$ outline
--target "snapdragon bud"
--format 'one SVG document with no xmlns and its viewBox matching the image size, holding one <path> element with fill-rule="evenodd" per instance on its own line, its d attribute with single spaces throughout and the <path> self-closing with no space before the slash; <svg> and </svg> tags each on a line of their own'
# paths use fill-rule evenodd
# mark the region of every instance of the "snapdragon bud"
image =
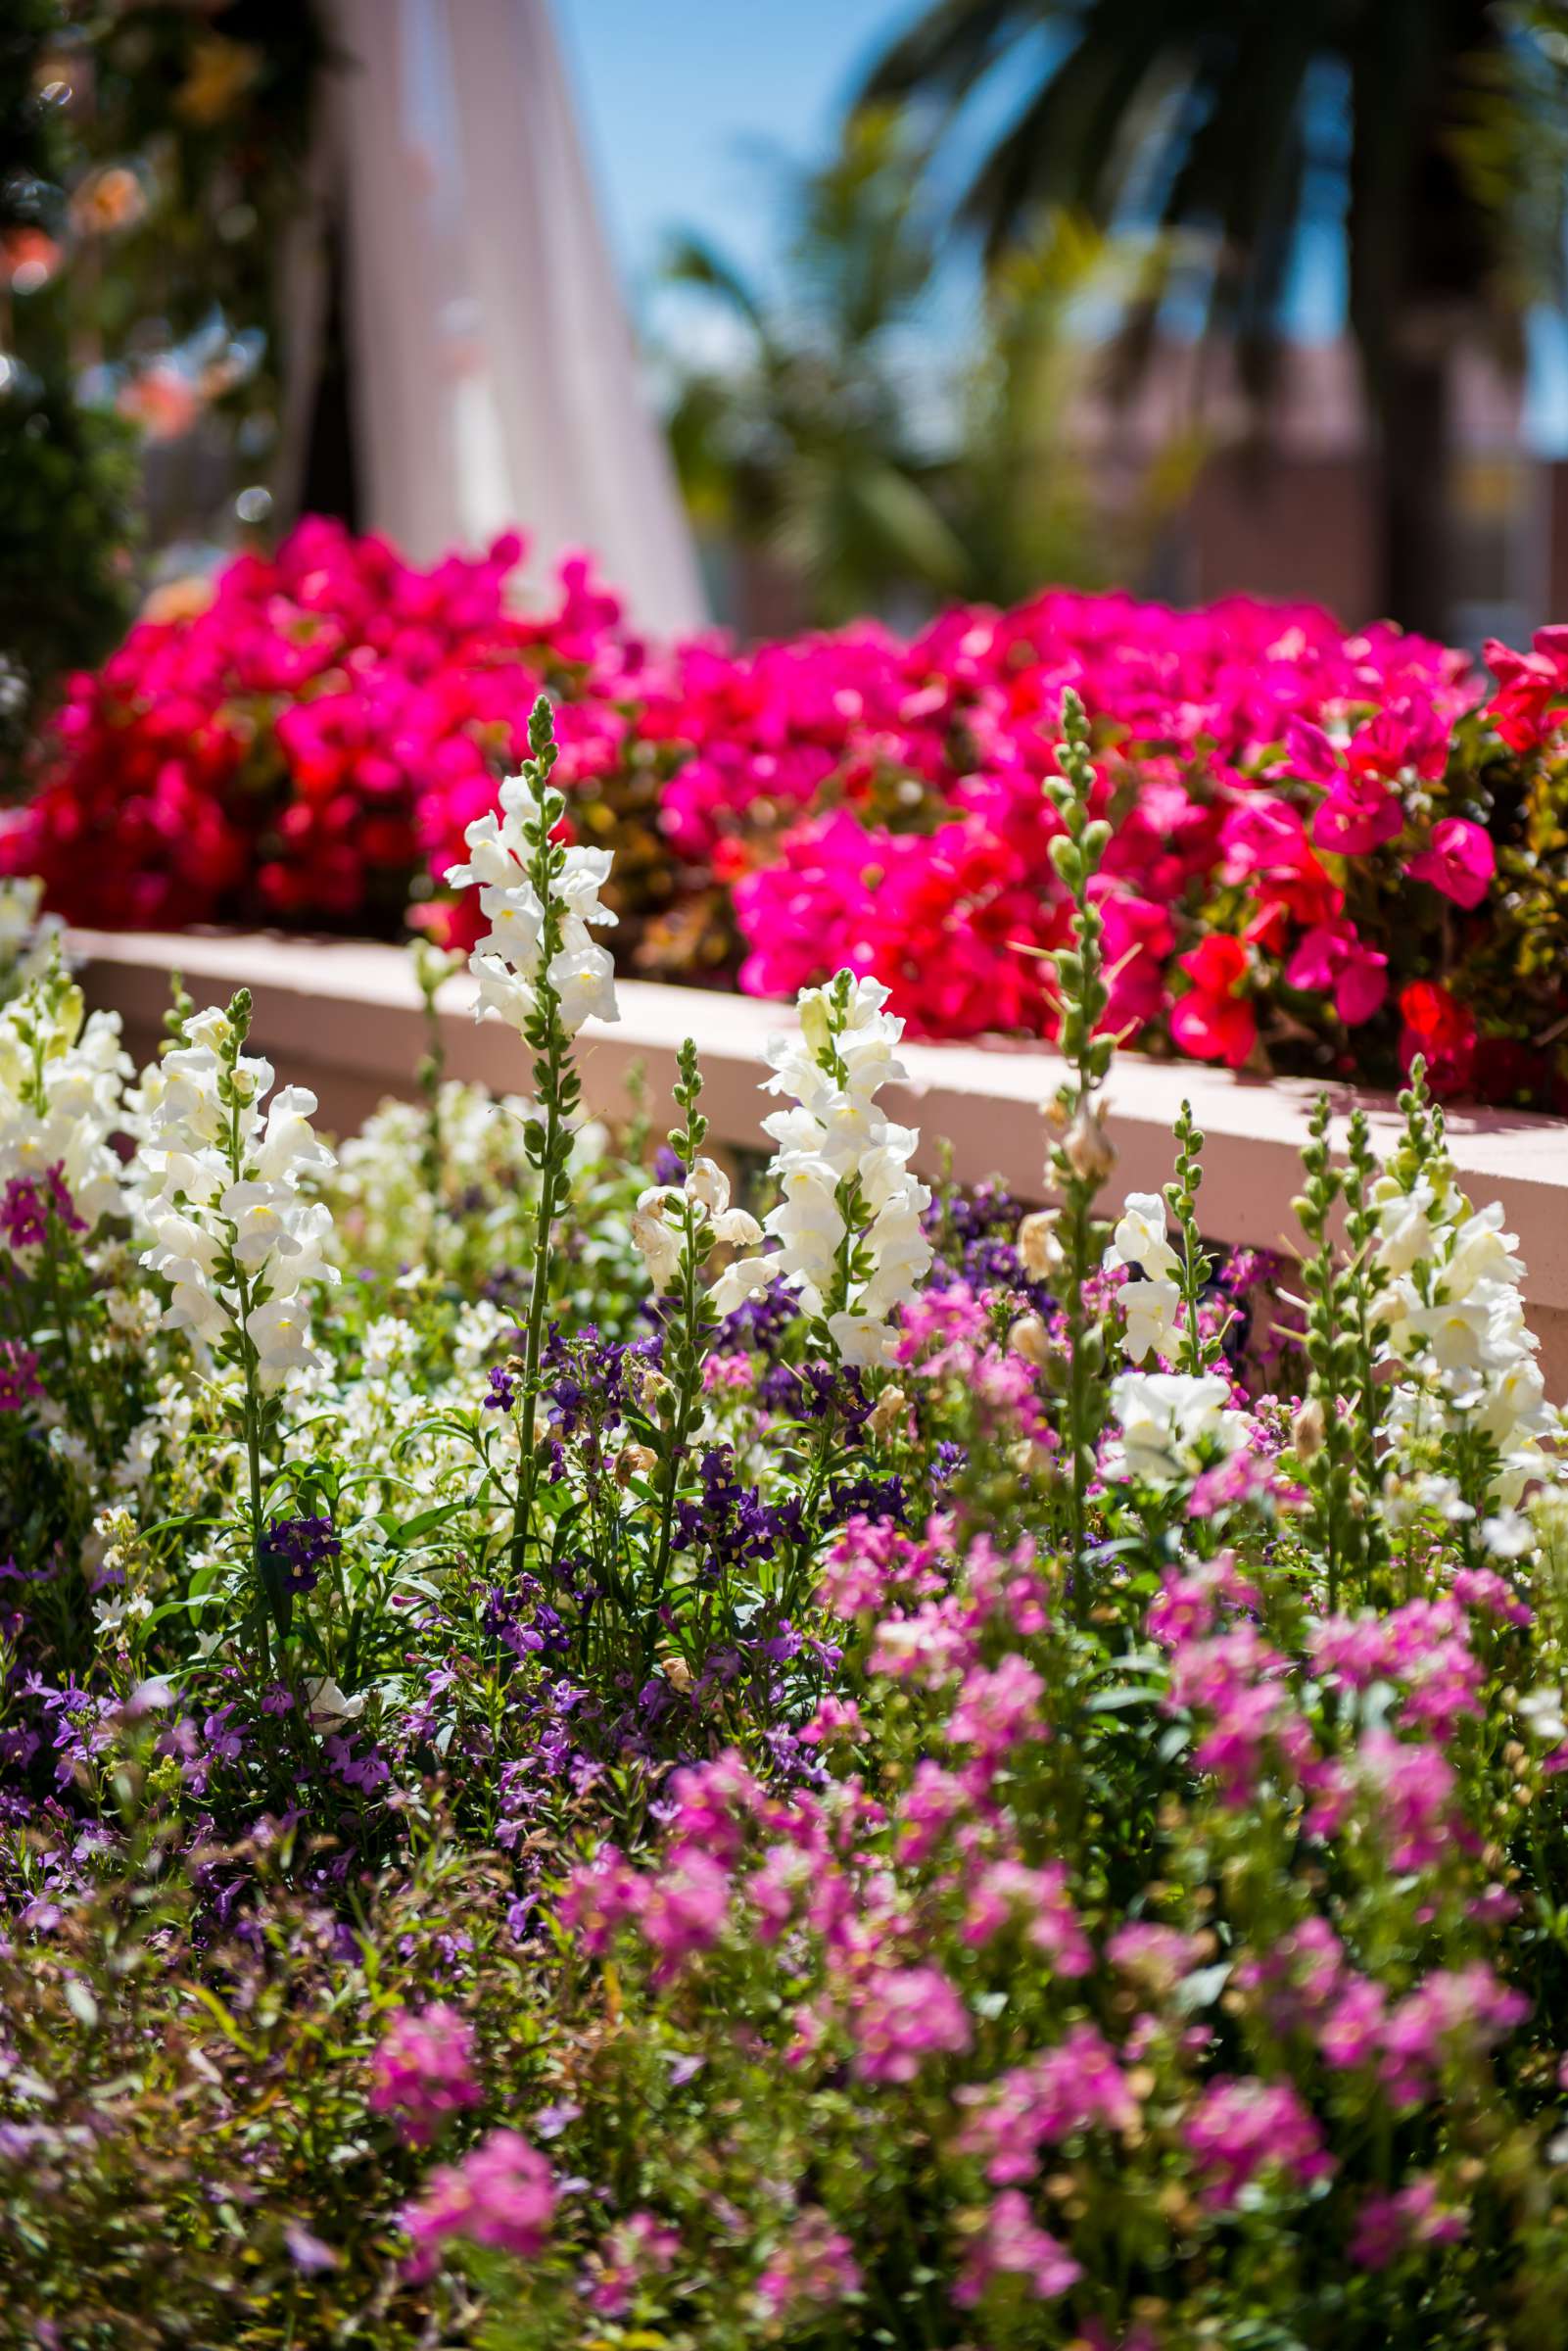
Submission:
<svg viewBox="0 0 1568 2351">
<path fill-rule="evenodd" d="M 1017 1237 L 1017 1246 L 1024 1271 L 1034 1278 L 1043 1278 L 1060 1270 L 1063 1260 L 1058 1231 L 1058 1212 L 1053 1209 L 1032 1212 L 1022 1221 Z"/>
<path fill-rule="evenodd" d="M 814 1057 L 820 1057 L 832 1040 L 832 1019 L 827 990 L 820 988 L 803 990 L 797 1003 L 803 1040 Z"/>
<path fill-rule="evenodd" d="M 1013 1351 L 1037 1369 L 1045 1369 L 1051 1365 L 1055 1353 L 1047 1326 L 1039 1316 L 1030 1314 L 1020 1318 L 1011 1327 L 1009 1341 Z"/>
<path fill-rule="evenodd" d="M 624 1447 L 615 1460 L 614 1474 L 616 1484 L 624 1490 L 634 1476 L 646 1475 L 656 1466 L 657 1457 L 651 1449 L 640 1444 L 633 1443 Z"/>
<path fill-rule="evenodd" d="M 1292 1448 L 1298 1460 L 1305 1463 L 1314 1460 L 1321 1450 L 1325 1439 L 1325 1417 L 1321 1400 L 1313 1397 L 1301 1407 L 1292 1423 Z"/>
<path fill-rule="evenodd" d="M 1117 1152 L 1105 1130 L 1103 1110 L 1086 1102 L 1080 1104 L 1064 1138 L 1063 1149 L 1073 1175 L 1083 1183 L 1100 1184 L 1108 1178 L 1116 1164 Z"/>
<path fill-rule="evenodd" d="M 879 1442 L 884 1442 L 903 1426 L 908 1408 L 906 1393 L 896 1386 L 889 1386 L 879 1399 L 870 1415 L 867 1424 L 873 1436 Z"/>
</svg>

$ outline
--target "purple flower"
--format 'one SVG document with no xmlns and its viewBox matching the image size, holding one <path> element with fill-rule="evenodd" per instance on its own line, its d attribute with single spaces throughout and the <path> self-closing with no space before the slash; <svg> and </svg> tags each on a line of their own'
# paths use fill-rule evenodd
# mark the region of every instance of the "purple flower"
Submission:
<svg viewBox="0 0 1568 2351">
<path fill-rule="evenodd" d="M 41 1179 L 21 1176 L 10 1177 L 0 1197 L 0 1228 L 14 1251 L 46 1245 L 52 1223 L 66 1232 L 82 1233 L 88 1228 L 77 1213 L 63 1176 L 62 1166 L 57 1162 Z"/>
<path fill-rule="evenodd" d="M 266 1549 L 284 1567 L 283 1589 L 294 1597 L 301 1597 L 315 1589 L 321 1564 L 341 1553 L 341 1539 L 336 1535 L 329 1515 L 273 1518 L 266 1527 Z"/>
<path fill-rule="evenodd" d="M 38 1376 L 38 1359 L 35 1353 L 17 1341 L 3 1340 L 0 1344 L 0 1413 L 22 1411 L 26 1405 L 43 1399 L 45 1390 Z"/>
</svg>

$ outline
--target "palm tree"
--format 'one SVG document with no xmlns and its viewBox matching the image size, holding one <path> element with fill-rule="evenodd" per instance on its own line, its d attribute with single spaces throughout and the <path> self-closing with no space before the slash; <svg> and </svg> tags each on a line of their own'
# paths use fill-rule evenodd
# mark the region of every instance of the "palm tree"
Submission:
<svg viewBox="0 0 1568 2351">
<path fill-rule="evenodd" d="M 1249 386 L 1266 395 L 1304 222 L 1342 207 L 1348 255 L 1350 324 L 1359 349 L 1378 469 L 1386 608 L 1408 625 L 1441 633 L 1448 620 L 1446 486 L 1451 449 L 1451 353 L 1461 339 L 1485 334 L 1516 369 L 1531 302 L 1562 299 L 1568 155 L 1568 0 L 935 0 L 872 70 L 866 102 L 934 101 L 945 109 L 944 130 L 992 74 L 1022 73 L 1024 100 L 974 174 L 961 209 L 998 256 L 1045 206 L 1069 206 L 1101 223 L 1137 221 L 1176 233 L 1162 250 L 1191 253 L 1196 231 L 1207 259 L 1201 291 L 1209 330 L 1233 340 Z M 1146 352 L 1159 290 L 1144 305 L 1128 349 Z"/>
<path fill-rule="evenodd" d="M 737 342 L 738 361 L 683 368 L 669 429 L 679 474 L 695 517 L 718 523 L 736 540 L 766 548 L 806 590 L 813 619 L 832 623 L 885 603 L 912 583 L 940 592 L 959 586 L 965 559 L 932 496 L 937 467 L 911 421 L 907 390 L 908 337 L 931 289 L 937 219 L 923 192 L 924 159 L 892 112 L 857 114 L 827 167 L 790 172 L 784 198 L 789 229 L 778 297 L 752 284 L 721 249 L 689 233 L 679 239 L 666 261 L 666 280 L 701 293 L 727 317 Z"/>
</svg>

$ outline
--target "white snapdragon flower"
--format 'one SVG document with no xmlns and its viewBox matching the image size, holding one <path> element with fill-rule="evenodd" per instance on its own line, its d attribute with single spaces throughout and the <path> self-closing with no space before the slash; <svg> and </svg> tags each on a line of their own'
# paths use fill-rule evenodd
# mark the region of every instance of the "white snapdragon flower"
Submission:
<svg viewBox="0 0 1568 2351">
<path fill-rule="evenodd" d="M 214 1349 L 253 1347 L 261 1388 L 278 1388 L 289 1372 L 319 1367 L 321 1359 L 311 1345 L 308 1284 L 338 1279 L 327 1260 L 332 1219 L 324 1203 L 306 1199 L 298 1188 L 301 1176 L 335 1164 L 309 1124 L 316 1098 L 305 1088 L 283 1087 L 263 1116 L 262 1104 L 273 1080 L 269 1063 L 242 1052 L 243 1034 L 228 1015 L 211 1008 L 187 1019 L 184 1042 L 145 1075 L 135 1115 L 140 1128 L 137 1210 L 145 1240 L 143 1262 L 171 1284 L 165 1321 Z"/>
<path fill-rule="evenodd" d="M 439 1086 L 432 1111 L 440 1141 L 440 1184 L 433 1190 L 426 1179 L 432 1107 L 387 1101 L 371 1114 L 358 1134 L 345 1139 L 334 1192 L 345 1248 L 339 1257 L 356 1264 L 420 1261 L 442 1271 L 461 1246 L 462 1222 L 443 1213 L 466 1194 L 492 1194 L 498 1256 L 510 1249 L 519 1202 L 533 1178 L 525 1143 L 526 1122 L 535 1116 L 533 1104 L 517 1095 L 495 1096 L 484 1086 L 449 1079 Z M 588 1123 L 574 1135 L 573 1160 L 602 1157 L 604 1128 Z"/>
<path fill-rule="evenodd" d="M 469 861 L 450 867 L 445 878 L 453 888 L 477 888 L 481 912 L 490 927 L 469 960 L 479 985 L 476 1018 L 490 1010 L 521 1032 L 535 1010 L 546 926 L 546 911 L 528 871 L 535 852 L 524 827 L 539 825 L 545 810 L 531 778 L 517 774 L 499 788 L 500 810 L 480 816 L 464 833 Z M 559 997 L 561 1026 L 574 1035 L 588 1019 L 618 1020 L 612 959 L 591 936 L 591 928 L 616 924 L 618 918 L 600 902 L 599 894 L 611 872 L 611 852 L 573 844 L 566 848 L 554 888 L 561 904 L 559 946 L 550 958 L 546 977 Z"/>
<path fill-rule="evenodd" d="M 1130 1193 L 1103 1257 L 1107 1269 L 1124 1268 L 1139 1272 L 1143 1278 L 1127 1284 L 1119 1296 L 1123 1315 L 1123 1342 L 1127 1359 L 1136 1366 L 1154 1358 L 1171 1359 L 1179 1343 L 1180 1263 L 1166 1236 L 1166 1204 L 1160 1193 Z"/>
<path fill-rule="evenodd" d="M 1378 1206 L 1379 1238 L 1375 1251 L 1376 1261 L 1392 1277 L 1406 1274 L 1418 1263 L 1433 1256 L 1438 1228 L 1446 1220 L 1436 1187 L 1429 1176 L 1423 1175 L 1407 1189 L 1402 1189 L 1394 1177 L 1386 1176 L 1373 1190 Z"/>
<path fill-rule="evenodd" d="M 1230 1409 L 1231 1383 L 1217 1374 L 1128 1371 L 1116 1376 L 1111 1385 L 1112 1410 L 1119 1431 L 1122 1475 L 1141 1483 L 1160 1485 L 1179 1482 L 1197 1473 L 1210 1461 L 1232 1454 L 1248 1440 L 1245 1415 Z"/>
<path fill-rule="evenodd" d="M 123 1208 L 122 1165 L 112 1139 L 125 1125 L 124 1084 L 134 1069 L 121 1047 L 119 1016 L 99 1011 L 84 1019 L 81 993 L 53 957 L 0 1016 L 0 1188 L 16 1178 L 36 1185 L 60 1214 L 75 1219 L 86 1233 Z"/>
<path fill-rule="evenodd" d="M 357 1718 L 364 1710 L 365 1697 L 361 1692 L 351 1698 L 346 1696 L 341 1687 L 331 1676 L 306 1676 L 304 1684 L 307 1713 L 312 1727 L 323 1732 L 333 1731 Z"/>
<path fill-rule="evenodd" d="M 646 1263 L 655 1292 L 667 1290 L 678 1278 L 684 1258 L 688 1205 L 691 1212 L 692 1243 L 696 1256 L 704 1259 L 715 1245 L 754 1248 L 763 1238 L 762 1227 L 748 1212 L 732 1206 L 729 1178 L 710 1157 L 698 1156 L 683 1183 L 649 1187 L 640 1195 L 632 1222 L 632 1239 Z M 726 1313 L 747 1293 L 742 1287 L 732 1298 L 729 1272 L 721 1276 L 712 1293 L 719 1312 Z"/>
<path fill-rule="evenodd" d="M 1536 1547 L 1536 1535 L 1528 1517 L 1516 1509 L 1506 1508 L 1483 1520 L 1480 1536 L 1488 1552 L 1497 1559 L 1512 1560 L 1527 1557 Z"/>
<path fill-rule="evenodd" d="M 1128 1360 L 1135 1365 L 1145 1363 L 1151 1356 L 1166 1360 L 1174 1358 L 1179 1341 L 1178 1316 L 1182 1295 L 1174 1280 L 1159 1279 L 1130 1283 L 1120 1295 L 1123 1314 L 1123 1342 Z"/>
<path fill-rule="evenodd" d="M 1394 1523 L 1406 1524 L 1418 1507 L 1442 1509 L 1438 1487 L 1451 1481 L 1437 1464 L 1455 1419 L 1491 1439 L 1500 1459 L 1489 1498 L 1506 1513 L 1548 1465 L 1540 1441 L 1554 1427 L 1535 1355 L 1538 1342 L 1526 1323 L 1520 1285 L 1525 1270 L 1497 1202 L 1477 1213 L 1441 1161 L 1404 1181 L 1390 1172 L 1372 1187 L 1378 1226 L 1373 1260 L 1390 1278 L 1377 1306 L 1385 1368 L 1395 1375 L 1384 1415 L 1385 1511 Z"/>
<path fill-rule="evenodd" d="M 888 1360 L 893 1341 L 892 1315 L 914 1292 L 931 1265 L 932 1251 L 922 1221 L 930 1193 L 909 1171 L 919 1133 L 888 1120 L 874 1099 L 882 1083 L 907 1076 L 895 1053 L 904 1024 L 884 1011 L 888 991 L 876 981 L 843 973 L 828 987 L 802 991 L 799 1035 L 769 1040 L 767 1090 L 792 1099 L 762 1122 L 776 1148 L 771 1166 L 782 1194 L 764 1228 L 781 1245 L 770 1255 L 739 1260 L 722 1276 L 714 1297 L 722 1313 L 781 1277 L 796 1290 L 807 1313 L 824 1320 L 843 1360 L 864 1367 Z"/>
<path fill-rule="evenodd" d="M 1514 1710 L 1536 1739 L 1551 1746 L 1568 1739 L 1568 1710 L 1562 1690 L 1543 1684 L 1522 1694 Z"/>
<path fill-rule="evenodd" d="M 1125 1199 L 1122 1214 L 1115 1227 L 1104 1258 L 1107 1266 L 1135 1268 L 1151 1281 L 1174 1279 L 1180 1271 L 1179 1262 L 1166 1237 L 1166 1204 L 1160 1193 L 1129 1193 Z"/>
</svg>

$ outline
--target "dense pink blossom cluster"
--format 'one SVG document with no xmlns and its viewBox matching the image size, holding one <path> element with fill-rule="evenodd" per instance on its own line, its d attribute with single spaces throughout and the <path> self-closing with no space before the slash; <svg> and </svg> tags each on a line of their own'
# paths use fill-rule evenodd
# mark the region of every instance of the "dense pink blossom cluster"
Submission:
<svg viewBox="0 0 1568 2351">
<path fill-rule="evenodd" d="M 1568 630 L 1544 630 L 1528 654 L 1491 646 L 1496 698 L 1461 652 L 1380 625 L 1348 636 L 1323 610 L 1232 598 L 1192 612 L 1112 596 L 1049 591 L 1011 610 L 952 609 L 908 641 L 871 621 L 738 652 L 717 636 L 650 649 L 576 558 L 547 610 L 526 615 L 507 592 L 519 540 L 419 570 L 382 542 L 312 519 L 271 556 L 242 554 L 205 591 L 140 621 L 99 673 L 75 678 L 38 759 L 38 792 L 0 839 L 0 866 L 43 875 L 52 904 L 77 922 L 149 927 L 231 919 L 386 929 L 461 855 L 462 835 L 523 750 L 527 713 L 542 683 L 558 698 L 559 769 L 581 828 L 623 846 L 622 882 L 655 928 L 624 927 L 625 950 L 665 971 L 733 969 L 748 991 L 784 996 L 843 966 L 881 977 L 914 1032 L 956 1037 L 998 1029 L 1050 1036 L 1056 1019 L 1042 954 L 1064 939 L 1067 902 L 1048 856 L 1058 820 L 1040 787 L 1054 767 L 1063 691 L 1080 695 L 1095 728 L 1101 802 L 1115 836 L 1097 882 L 1116 1028 L 1152 1044 L 1232 1067 L 1305 1067 L 1385 1078 L 1420 1049 L 1441 1091 L 1552 1099 L 1561 967 L 1513 949 L 1506 854 L 1553 854 L 1529 794 L 1557 757 L 1568 701 Z M 465 916 L 437 891 L 417 918 L 466 946 Z"/>
<path fill-rule="evenodd" d="M 428 851 L 440 866 L 459 852 L 463 826 L 493 803 L 499 774 L 518 763 L 542 675 L 572 680 L 585 700 L 560 718 L 562 779 L 582 783 L 610 757 L 623 726 L 613 712 L 641 656 L 618 628 L 619 605 L 594 588 L 581 559 L 564 565 L 553 611 L 531 618 L 511 608 L 504 591 L 523 543 L 503 536 L 480 558 L 452 555 L 426 571 L 407 564 L 384 539 L 352 537 L 335 523 L 308 519 L 273 556 L 241 554 L 212 584 L 143 617 L 99 672 L 73 677 L 43 752 L 41 790 L 3 841 L 4 870 L 41 874 L 51 901 L 72 920 L 112 927 L 174 928 L 222 918 L 374 927 L 402 917 L 410 881 Z"/>
</svg>

